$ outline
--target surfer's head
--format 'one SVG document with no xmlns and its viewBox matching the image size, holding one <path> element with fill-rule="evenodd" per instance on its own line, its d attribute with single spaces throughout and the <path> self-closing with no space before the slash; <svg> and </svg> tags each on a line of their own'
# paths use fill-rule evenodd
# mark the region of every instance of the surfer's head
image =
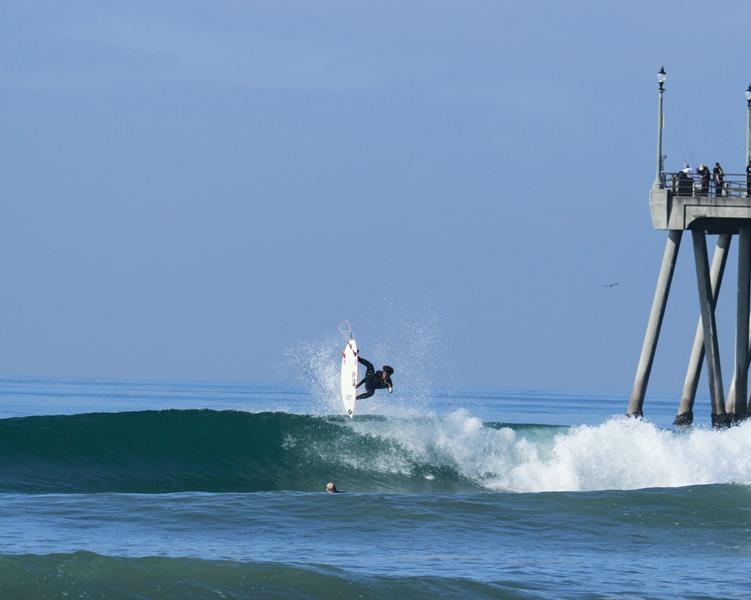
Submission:
<svg viewBox="0 0 751 600">
<path fill-rule="evenodd" d="M 385 365 L 382 367 L 382 371 L 388 375 L 389 377 L 394 373 L 394 369 L 390 366 L 389 365 Z"/>
<path fill-rule="evenodd" d="M 328 482 L 330 483 L 327 483 L 325 488 L 326 492 L 331 493 L 335 493 L 338 491 L 334 483 L 332 482 Z"/>
</svg>

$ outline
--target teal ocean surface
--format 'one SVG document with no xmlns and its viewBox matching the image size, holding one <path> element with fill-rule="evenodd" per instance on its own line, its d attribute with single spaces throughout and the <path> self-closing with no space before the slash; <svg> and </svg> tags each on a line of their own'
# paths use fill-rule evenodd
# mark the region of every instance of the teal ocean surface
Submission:
<svg viewBox="0 0 751 600">
<path fill-rule="evenodd" d="M 397 391 L 360 402 L 355 420 L 343 417 L 337 395 L 326 390 L 274 385 L 0 379 L 0 598 L 156 598 L 749 598 L 748 567 L 751 562 L 751 422 L 723 431 L 711 430 L 698 402 L 694 429 L 678 430 L 671 425 L 676 406 L 674 400 L 647 399 L 644 420 L 625 419 L 626 397 L 505 391 L 419 395 Z M 332 480 L 343 493 L 329 495 L 322 490 Z"/>
</svg>

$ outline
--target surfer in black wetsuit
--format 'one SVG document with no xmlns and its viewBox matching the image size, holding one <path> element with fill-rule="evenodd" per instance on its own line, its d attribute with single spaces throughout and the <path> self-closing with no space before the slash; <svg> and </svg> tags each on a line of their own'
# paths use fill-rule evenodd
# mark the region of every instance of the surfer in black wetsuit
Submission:
<svg viewBox="0 0 751 600">
<path fill-rule="evenodd" d="M 366 372 L 364 378 L 357 384 L 357 388 L 364 384 L 366 391 L 356 396 L 357 400 L 371 397 L 374 393 L 376 389 L 388 389 L 389 393 L 393 393 L 393 385 L 390 377 L 394 373 L 394 369 L 388 365 L 384 365 L 381 370 L 375 370 L 373 364 L 358 355 L 358 361 L 366 367 Z"/>
</svg>

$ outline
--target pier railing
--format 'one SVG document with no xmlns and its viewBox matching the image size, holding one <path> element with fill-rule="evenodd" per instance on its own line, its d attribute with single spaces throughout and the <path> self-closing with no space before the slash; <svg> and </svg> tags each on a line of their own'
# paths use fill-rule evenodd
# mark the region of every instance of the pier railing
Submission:
<svg viewBox="0 0 751 600">
<path fill-rule="evenodd" d="M 674 195 L 700 197 L 731 197 L 744 198 L 751 197 L 751 186 L 746 174 L 725 174 L 722 186 L 718 190 L 711 174 L 709 182 L 702 183 L 702 177 L 696 173 L 688 174 L 681 172 L 665 172 L 663 183 L 664 187 L 671 190 Z"/>
</svg>

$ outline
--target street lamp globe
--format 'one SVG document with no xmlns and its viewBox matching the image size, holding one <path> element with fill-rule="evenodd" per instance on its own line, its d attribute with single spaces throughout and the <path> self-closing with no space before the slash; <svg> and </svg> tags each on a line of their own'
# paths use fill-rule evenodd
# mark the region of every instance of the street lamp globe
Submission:
<svg viewBox="0 0 751 600">
<path fill-rule="evenodd" d="M 667 74 L 665 71 L 663 66 L 661 66 L 660 70 L 657 74 L 657 77 L 660 89 L 662 89 L 665 82 L 667 78 Z M 750 88 L 751 90 L 751 85 Z"/>
</svg>

